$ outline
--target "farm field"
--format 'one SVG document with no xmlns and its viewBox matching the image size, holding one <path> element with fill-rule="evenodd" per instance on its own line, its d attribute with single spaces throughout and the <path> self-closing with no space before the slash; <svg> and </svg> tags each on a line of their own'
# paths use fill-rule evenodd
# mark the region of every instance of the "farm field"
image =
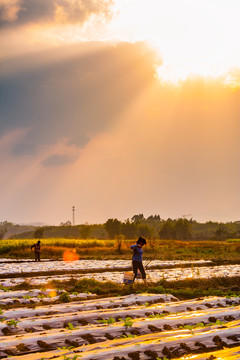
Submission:
<svg viewBox="0 0 240 360">
<path fill-rule="evenodd" d="M 67 304 L 57 304 L 26 307 L 21 308 L 21 298 L 27 297 L 26 292 L 19 291 L 15 296 L 17 307 L 13 306 L 9 309 L 2 310 L 0 328 L 0 357 L 4 358 L 33 360 L 62 359 L 123 359 L 169 359 L 178 358 L 184 355 L 201 354 L 200 359 L 215 359 L 214 354 L 218 350 L 218 359 L 224 359 L 227 349 L 229 358 L 234 359 L 239 359 L 240 353 L 240 297 L 230 298 L 212 297 L 195 300 L 181 301 L 170 295 L 156 294 L 134 294 L 126 296 L 96 299 L 93 294 L 91 299 L 72 301 Z M 30 297 L 39 293 L 29 292 Z M 85 294 L 78 294 L 80 298 Z M 11 293 L 7 293 L 10 298 Z M 219 357 L 222 352 L 223 357 Z"/>
<path fill-rule="evenodd" d="M 210 296 L 179 300 L 179 298 L 169 293 L 154 293 L 154 287 L 159 280 L 167 282 L 191 279 L 198 280 L 215 277 L 224 278 L 226 282 L 235 275 L 238 283 L 240 269 L 239 265 L 214 266 L 210 261 L 165 261 L 153 260 L 147 270 L 150 284 L 149 288 L 142 288 L 142 280 L 137 280 L 133 287 L 122 285 L 123 273 L 132 263 L 128 260 L 78 260 L 70 262 L 58 261 L 43 261 L 35 263 L 28 260 L 15 261 L 6 258 L 1 260 L 0 293 L 0 358 L 10 358 L 16 360 L 48 360 L 52 359 L 63 360 L 91 359 L 108 360 L 193 359 L 202 360 L 225 359 L 240 360 L 240 300 L 239 291 L 233 296 Z M 112 296 L 86 291 L 68 291 L 67 284 L 72 283 L 77 285 L 82 282 L 101 281 L 99 286 L 104 290 L 111 284 L 115 284 L 120 289 L 125 289 L 125 295 Z M 57 270 L 66 274 L 55 275 Z M 97 289 L 92 282 L 92 288 Z M 72 273 L 72 269 L 79 272 Z M 30 277 L 29 272 L 35 275 Z"/>
<path fill-rule="evenodd" d="M 157 239 L 149 241 L 144 251 L 144 259 L 150 259 L 154 258 L 165 261 L 168 260 L 199 260 L 203 259 L 207 260 L 230 261 L 239 261 L 239 251 L 240 253 L 239 239 L 230 239 L 225 241 L 201 240 L 190 241 L 168 240 L 163 240 Z M 131 259 L 131 253 L 130 246 L 136 241 L 132 240 L 109 240 L 87 239 L 74 239 L 53 238 L 41 239 L 42 251 L 42 259 L 54 259 L 58 260 L 69 256 L 73 260 L 81 259 L 82 260 L 86 259 L 101 260 L 112 259 L 116 260 L 123 259 L 121 260 Z M 2 239 L 0 242 L 0 257 L 14 260 L 19 259 L 33 259 L 34 255 L 30 247 L 34 243 L 34 239 Z"/>
<path fill-rule="evenodd" d="M 1 268 L 0 285 L 5 286 L 17 285 L 26 281 L 33 285 L 41 285 L 51 280 L 68 280 L 74 277 L 75 279 L 90 278 L 100 281 L 113 281 L 118 283 L 122 283 L 124 270 L 131 269 L 131 261 L 125 260 L 79 260 L 66 262 L 62 261 L 52 261 L 32 262 L 25 260 L 14 262 L 4 259 L 0 259 Z M 153 260 L 148 266 L 147 274 L 149 281 L 156 282 L 161 280 L 172 281 L 188 279 L 219 277 L 227 277 L 240 276 L 240 264 L 213 266 L 212 262 L 208 260 L 184 261 L 177 260 L 167 261 Z M 147 265 L 149 261 L 143 262 Z M 16 277 L 11 279 L 11 275 Z"/>
</svg>

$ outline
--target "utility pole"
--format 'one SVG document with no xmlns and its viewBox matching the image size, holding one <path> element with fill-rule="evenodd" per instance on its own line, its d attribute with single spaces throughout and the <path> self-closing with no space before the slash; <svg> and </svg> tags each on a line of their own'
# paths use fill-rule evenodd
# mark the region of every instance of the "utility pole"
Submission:
<svg viewBox="0 0 240 360">
<path fill-rule="evenodd" d="M 72 209 L 72 224 L 74 227 L 75 223 L 75 206 L 73 206 Z"/>
</svg>

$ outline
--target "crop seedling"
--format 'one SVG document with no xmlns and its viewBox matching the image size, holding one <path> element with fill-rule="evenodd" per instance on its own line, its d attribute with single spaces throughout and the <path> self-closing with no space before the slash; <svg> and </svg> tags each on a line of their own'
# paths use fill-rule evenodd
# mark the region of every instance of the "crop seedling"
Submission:
<svg viewBox="0 0 240 360">
<path fill-rule="evenodd" d="M 23 296 L 24 299 L 31 299 L 30 295 L 25 295 L 27 296 Z"/>
<path fill-rule="evenodd" d="M 17 321 L 13 319 L 10 320 L 9 319 L 6 323 L 8 324 L 7 325 L 11 326 L 12 325 L 16 327 L 17 325 L 20 321 Z"/>
<path fill-rule="evenodd" d="M 216 325 L 224 325 L 226 323 L 223 321 L 217 320 L 215 324 Z"/>
<path fill-rule="evenodd" d="M 3 318 L 2 319 L 1 317 L 0 322 L 4 322 L 6 318 L 7 317 Z"/>
<path fill-rule="evenodd" d="M 66 292 L 64 292 L 60 294 L 59 299 L 60 301 L 66 303 L 66 302 L 70 302 L 70 297 L 68 293 Z"/>
<path fill-rule="evenodd" d="M 115 319 L 112 317 L 110 317 L 107 321 L 108 324 L 112 324 L 115 323 Z"/>
<path fill-rule="evenodd" d="M 136 336 L 137 335 L 129 334 L 127 335 L 122 335 L 122 338 L 135 338 Z"/>
<path fill-rule="evenodd" d="M 72 323 L 68 322 L 68 325 L 67 329 L 72 330 L 74 329 L 74 327 Z"/>
<path fill-rule="evenodd" d="M 154 314 L 147 316 L 150 318 L 162 318 L 168 315 L 162 313 L 160 314 Z"/>
<path fill-rule="evenodd" d="M 200 322 L 196 324 L 195 327 L 205 327 L 204 323 L 202 322 Z"/>
<path fill-rule="evenodd" d="M 38 297 L 40 299 L 42 299 L 46 297 L 44 294 L 39 294 Z"/>
<path fill-rule="evenodd" d="M 69 357 L 65 355 L 62 356 L 64 356 L 63 359 L 64 360 L 76 360 L 82 356 L 80 355 L 74 355 L 73 357 Z"/>
<path fill-rule="evenodd" d="M 1 291 L 2 290 L 5 292 L 10 292 L 11 290 L 9 288 L 5 287 L 1 287 Z"/>
<path fill-rule="evenodd" d="M 133 323 L 132 319 L 130 318 L 132 317 L 126 317 L 126 319 L 124 321 L 124 326 L 128 327 L 132 327 Z"/>
<path fill-rule="evenodd" d="M 101 319 L 97 320 L 99 323 L 104 324 L 111 324 L 115 323 L 115 319 L 112 317 L 108 318 L 110 319 Z"/>
</svg>

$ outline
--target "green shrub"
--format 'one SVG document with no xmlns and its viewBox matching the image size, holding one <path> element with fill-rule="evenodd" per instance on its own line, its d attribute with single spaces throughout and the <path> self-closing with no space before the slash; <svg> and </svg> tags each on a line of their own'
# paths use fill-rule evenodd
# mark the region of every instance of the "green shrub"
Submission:
<svg viewBox="0 0 240 360">
<path fill-rule="evenodd" d="M 64 292 L 60 294 L 59 299 L 60 301 L 65 303 L 70 302 L 70 297 L 68 293 L 66 292 Z"/>
</svg>

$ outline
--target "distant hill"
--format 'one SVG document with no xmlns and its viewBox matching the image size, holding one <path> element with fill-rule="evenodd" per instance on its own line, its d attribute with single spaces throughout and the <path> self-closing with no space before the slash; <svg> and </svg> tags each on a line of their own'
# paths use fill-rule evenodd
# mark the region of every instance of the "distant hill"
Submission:
<svg viewBox="0 0 240 360">
<path fill-rule="evenodd" d="M 108 239 L 108 234 L 103 225 L 98 224 L 94 225 L 78 225 L 74 226 L 70 225 L 52 226 L 41 226 L 25 225 L 13 224 L 8 222 L 0 223 L 0 239 L 22 239 L 45 238 L 87 238 Z"/>
<path fill-rule="evenodd" d="M 0 222 L 0 239 L 5 239 L 16 238 L 20 235 L 25 233 L 28 234 L 32 233 L 31 237 L 33 237 L 33 233 L 36 231 L 37 227 L 32 225 L 16 225 L 9 223 L 4 223 L 2 226 Z M 26 237 L 29 238 L 30 238 L 30 236 Z M 22 238 L 24 237 L 20 237 L 18 238 Z"/>
</svg>

